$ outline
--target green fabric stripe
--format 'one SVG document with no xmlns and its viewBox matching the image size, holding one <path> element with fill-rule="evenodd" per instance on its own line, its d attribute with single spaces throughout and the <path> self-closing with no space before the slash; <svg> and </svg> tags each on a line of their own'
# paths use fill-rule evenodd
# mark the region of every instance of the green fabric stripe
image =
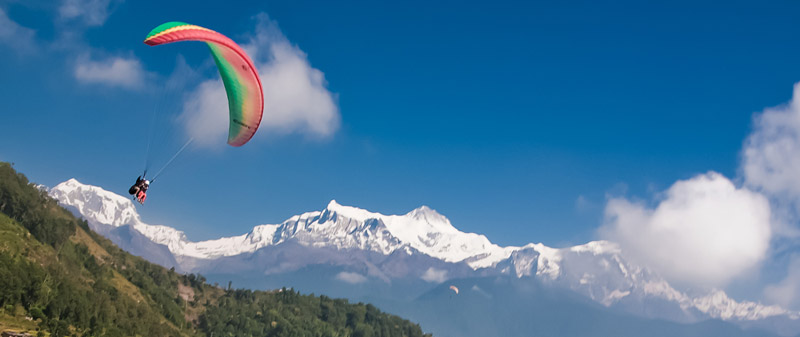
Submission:
<svg viewBox="0 0 800 337">
<path fill-rule="evenodd" d="M 154 35 L 155 35 L 165 30 L 179 26 L 190 25 L 187 23 L 175 21 L 164 23 L 155 28 L 147 35 L 146 39 L 148 39 Z"/>
<path fill-rule="evenodd" d="M 228 98 L 229 104 L 230 121 L 229 128 L 229 140 L 236 137 L 240 133 L 240 129 L 244 127 L 239 123 L 244 123 L 243 116 L 243 103 L 246 98 L 246 90 L 240 82 L 235 68 L 222 56 L 221 49 L 226 47 L 213 43 L 207 42 L 216 63 L 225 87 Z"/>
</svg>

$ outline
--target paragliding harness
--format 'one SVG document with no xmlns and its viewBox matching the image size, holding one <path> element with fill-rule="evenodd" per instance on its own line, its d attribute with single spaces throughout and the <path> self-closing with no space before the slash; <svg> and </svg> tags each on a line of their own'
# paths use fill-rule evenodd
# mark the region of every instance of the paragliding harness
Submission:
<svg viewBox="0 0 800 337">
<path fill-rule="evenodd" d="M 133 195 L 137 202 L 142 204 L 146 201 L 147 196 L 146 192 L 149 187 L 149 181 L 142 176 L 137 177 L 136 183 L 129 189 L 129 194 Z"/>
<path fill-rule="evenodd" d="M 147 169 L 145 169 L 144 173 L 138 177 L 134 185 L 130 187 L 129 192 L 135 199 L 138 202 L 143 205 L 147 197 L 146 193 L 149 187 L 150 183 L 154 182 L 164 170 L 193 142 L 194 138 L 192 137 L 181 147 L 159 171 L 155 174 L 151 180 L 146 180 Z M 148 153 L 149 151 L 149 143 L 148 145 Z"/>
</svg>

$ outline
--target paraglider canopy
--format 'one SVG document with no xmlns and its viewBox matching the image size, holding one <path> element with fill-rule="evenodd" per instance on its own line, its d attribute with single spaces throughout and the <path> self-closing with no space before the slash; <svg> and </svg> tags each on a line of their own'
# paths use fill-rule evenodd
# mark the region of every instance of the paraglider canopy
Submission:
<svg viewBox="0 0 800 337">
<path fill-rule="evenodd" d="M 153 46 L 181 41 L 199 41 L 206 42 L 215 61 L 226 90 L 229 106 L 229 118 L 230 116 L 228 143 L 233 146 L 242 146 L 250 140 L 258 129 L 262 116 L 264 105 L 262 86 L 258 73 L 252 62 L 242 48 L 226 36 L 206 28 L 186 23 L 174 21 L 162 24 L 153 29 L 147 36 L 144 42 L 149 45 Z"/>
<path fill-rule="evenodd" d="M 455 292 L 455 294 L 459 294 L 459 290 L 455 285 L 451 285 L 450 284 L 449 289 Z"/>
</svg>

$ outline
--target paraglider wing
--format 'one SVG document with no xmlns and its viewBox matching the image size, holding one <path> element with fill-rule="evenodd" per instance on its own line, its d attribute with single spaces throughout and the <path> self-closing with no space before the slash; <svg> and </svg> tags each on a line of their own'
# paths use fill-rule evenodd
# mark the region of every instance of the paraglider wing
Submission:
<svg viewBox="0 0 800 337">
<path fill-rule="evenodd" d="M 449 289 L 455 292 L 455 294 L 459 294 L 459 290 L 456 286 L 452 285 L 451 286 L 450 284 Z"/>
<path fill-rule="evenodd" d="M 206 42 L 209 47 L 217 66 L 225 87 L 228 99 L 230 120 L 228 142 L 231 146 L 242 146 L 252 138 L 258 128 L 261 121 L 264 104 L 262 86 L 258 73 L 249 57 L 238 45 L 226 36 L 206 28 L 181 22 L 167 22 L 157 27 L 150 32 L 144 42 L 151 46 L 181 41 L 199 41 Z"/>
</svg>

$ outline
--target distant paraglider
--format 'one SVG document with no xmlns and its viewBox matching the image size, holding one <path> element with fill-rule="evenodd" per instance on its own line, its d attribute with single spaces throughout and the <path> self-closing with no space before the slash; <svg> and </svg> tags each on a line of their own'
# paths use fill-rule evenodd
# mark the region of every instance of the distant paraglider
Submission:
<svg viewBox="0 0 800 337">
<path fill-rule="evenodd" d="M 450 285 L 449 288 L 450 290 L 454 291 L 456 295 L 459 294 L 459 290 L 456 286 L 452 285 Z"/>
</svg>

